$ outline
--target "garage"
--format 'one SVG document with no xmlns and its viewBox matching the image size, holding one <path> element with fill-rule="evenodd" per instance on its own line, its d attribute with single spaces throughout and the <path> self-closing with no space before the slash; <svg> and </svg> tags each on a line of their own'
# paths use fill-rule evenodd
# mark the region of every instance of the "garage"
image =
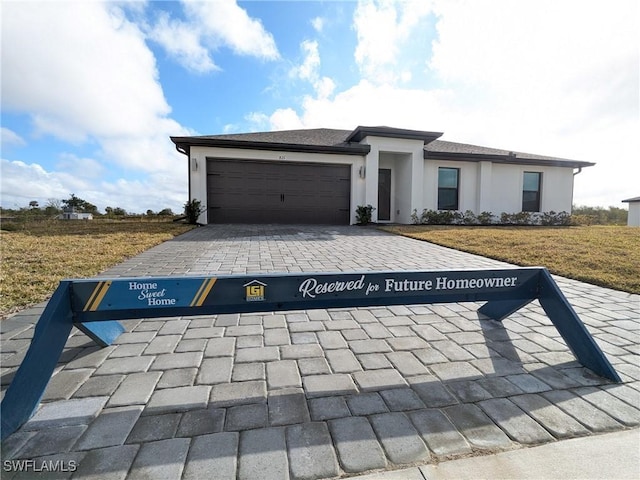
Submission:
<svg viewBox="0 0 640 480">
<path fill-rule="evenodd" d="M 215 223 L 346 224 L 350 223 L 351 166 L 338 164 L 299 163 L 214 159 L 208 158 L 207 163 L 207 195 L 208 223 Z"/>
</svg>

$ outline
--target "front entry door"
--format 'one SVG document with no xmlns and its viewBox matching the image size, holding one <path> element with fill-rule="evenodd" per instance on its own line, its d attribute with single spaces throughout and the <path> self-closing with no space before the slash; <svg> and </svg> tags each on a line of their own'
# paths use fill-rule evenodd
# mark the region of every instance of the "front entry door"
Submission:
<svg viewBox="0 0 640 480">
<path fill-rule="evenodd" d="M 379 169 L 378 188 L 378 221 L 391 221 L 391 169 Z"/>
</svg>

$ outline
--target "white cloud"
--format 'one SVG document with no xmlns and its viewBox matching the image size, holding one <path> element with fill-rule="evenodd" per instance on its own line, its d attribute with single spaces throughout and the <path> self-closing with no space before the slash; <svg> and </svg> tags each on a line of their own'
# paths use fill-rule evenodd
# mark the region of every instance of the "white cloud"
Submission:
<svg viewBox="0 0 640 480">
<path fill-rule="evenodd" d="M 149 209 L 156 211 L 166 208 L 171 208 L 176 212 L 181 212 L 186 199 L 184 188 L 186 181 L 186 164 L 181 165 L 185 174 L 177 178 L 167 173 L 153 174 L 143 180 L 118 179 L 112 182 L 101 181 L 97 183 L 90 175 L 84 175 L 81 169 L 65 169 L 66 171 L 48 171 L 40 165 L 1 159 L 2 177 L 1 181 L 2 195 L 2 206 L 6 208 L 19 208 L 27 206 L 30 201 L 35 200 L 42 206 L 46 205 L 49 199 L 67 199 L 73 192 L 76 196 L 96 205 L 101 212 L 107 206 L 120 207 L 131 213 L 142 213 Z M 62 161 L 76 162 L 89 160 L 69 157 Z"/>
<path fill-rule="evenodd" d="M 99 162 L 94 159 L 84 157 L 82 158 L 72 153 L 63 153 L 59 155 L 59 160 L 55 166 L 56 170 L 63 172 L 76 177 L 91 179 L 99 178 L 103 176 L 106 171 L 104 166 Z"/>
<path fill-rule="evenodd" d="M 272 129 L 277 130 L 298 129 L 311 127 L 307 124 L 306 124 L 301 120 L 296 112 L 291 108 L 285 108 L 283 109 L 279 109 L 269 116 L 269 121 Z"/>
<path fill-rule="evenodd" d="M 263 113 L 259 112 L 252 112 L 248 114 L 243 118 L 250 124 L 250 130 L 255 131 L 263 131 L 270 128 L 270 121 L 269 116 Z M 240 130 L 240 126 L 233 126 L 236 128 L 232 131 L 236 132 Z"/>
<path fill-rule="evenodd" d="M 319 98 L 327 98 L 335 91 L 335 82 L 330 78 L 325 76 L 320 77 L 319 72 L 321 63 L 317 41 L 304 40 L 300 46 L 304 56 L 304 60 L 300 65 L 293 67 L 290 71 L 290 76 L 310 82 L 314 89 L 315 95 Z"/>
<path fill-rule="evenodd" d="M 3 109 L 31 112 L 37 131 L 42 134 L 51 134 L 68 141 L 81 142 L 89 136 L 110 137 L 121 135 L 145 135 L 157 129 L 159 119 L 163 119 L 170 111 L 157 78 L 155 59 L 145 44 L 143 36 L 137 27 L 119 16 L 117 11 L 97 2 L 53 3 L 10 2 L 3 6 L 3 43 L 13 45 L 10 49 L 3 49 L 2 60 L 3 79 L 2 84 Z"/>
<path fill-rule="evenodd" d="M 35 136 L 50 136 L 79 145 L 96 145 L 92 157 L 107 170 L 124 168 L 129 172 L 148 172 L 150 181 L 144 184 L 150 191 L 132 190 L 131 194 L 143 198 L 156 194 L 152 181 L 159 172 L 174 179 L 186 196 L 187 183 L 184 157 L 176 152 L 168 138 L 172 135 L 188 135 L 190 131 L 169 117 L 170 111 L 159 82 L 154 56 L 145 43 L 144 35 L 137 26 L 129 21 L 115 4 L 95 2 L 56 3 L 8 2 L 2 6 L 2 41 L 13 48 L 2 49 L 2 109 L 30 116 Z M 3 204 L 10 195 L 37 195 L 43 190 L 50 192 L 42 198 L 56 197 L 74 190 L 77 194 L 90 188 L 77 176 L 50 171 L 31 176 L 38 169 L 16 168 L 3 171 L 3 183 L 24 186 L 13 194 L 3 191 Z M 56 192 L 57 185 L 63 185 L 64 192 Z M 39 179 L 47 185 L 38 184 L 32 179 Z M 94 204 L 99 200 L 86 199 Z"/>
<path fill-rule="evenodd" d="M 249 17 L 245 9 L 241 8 L 234 0 L 222 0 L 205 2 L 198 0 L 184 0 L 183 4 L 191 24 L 200 32 L 201 41 L 214 49 L 223 45 L 229 47 L 237 54 L 254 56 L 266 60 L 275 60 L 280 56 L 273 36 L 265 30 L 260 20 Z"/>
<path fill-rule="evenodd" d="M 233 0 L 221 0 L 208 2 L 184 0 L 182 4 L 187 17 L 187 21 L 171 18 L 167 12 L 161 12 L 153 25 L 147 28 L 149 38 L 162 46 L 174 60 L 192 72 L 203 73 L 220 70 L 210 56 L 221 47 L 228 47 L 237 54 L 252 56 L 265 60 L 275 60 L 279 58 L 279 53 L 272 35 L 266 31 L 260 21 L 249 17 L 246 11 Z"/>
<path fill-rule="evenodd" d="M 412 65 L 394 55 L 405 47 L 410 49 L 416 18 L 426 19 L 426 5 L 412 18 L 406 14 L 415 4 L 384 2 L 359 4 L 353 19 L 359 41 L 355 54 L 364 79 L 330 97 L 304 97 L 296 110 L 290 107 L 276 110 L 269 116 L 272 129 L 328 127 L 351 129 L 358 125 L 383 125 L 445 132 L 443 139 L 595 162 L 598 166 L 588 168 L 576 177 L 574 200 L 578 204 L 622 206 L 620 199 L 638 195 L 638 181 L 640 177 L 639 100 L 637 22 L 637 5 L 631 1 L 620 1 L 608 4 L 606 9 L 597 1 L 572 2 L 492 0 L 488 2 L 446 0 L 433 4 L 438 34 L 431 58 L 424 56 L 421 72 L 406 67 Z M 425 74 L 439 82 L 410 88 L 397 86 L 398 80 L 410 81 L 413 73 Z"/>
<path fill-rule="evenodd" d="M 320 97 L 315 98 L 308 96 L 303 99 L 302 112 L 299 116 L 292 108 L 278 110 L 270 117 L 273 129 L 308 128 L 316 128 L 323 127 L 351 129 L 358 125 L 384 125 L 396 127 L 421 129 L 425 130 L 436 129 L 451 116 L 443 107 L 451 97 L 451 92 L 444 90 L 431 90 L 403 89 L 385 85 L 378 85 L 362 79 L 357 85 L 336 94 L 334 98 Z M 277 127 L 274 123 L 274 117 L 277 121 Z"/>
<path fill-rule="evenodd" d="M 604 10 L 599 2 L 587 1 L 579 3 L 544 0 L 533 2 L 511 2 L 507 0 L 493 0 L 491 9 L 479 2 L 440 2 L 438 12 L 441 16 L 438 25 L 439 39 L 435 44 L 431 66 L 443 79 L 483 90 L 486 94 L 492 94 L 540 121 L 553 117 L 566 128 L 581 127 L 586 114 L 596 112 L 625 116 L 636 115 L 638 102 L 638 59 L 637 14 L 633 14 L 635 2 L 615 1 Z"/>
<path fill-rule="evenodd" d="M 291 74 L 301 79 L 312 81 L 318 77 L 318 70 L 320 66 L 320 58 L 318 50 L 318 45 L 317 41 L 312 41 L 306 40 L 301 43 L 300 47 L 304 55 L 304 60 L 302 64 L 292 69 Z"/>
<path fill-rule="evenodd" d="M 42 205 L 46 205 L 46 200 L 50 198 L 62 199 L 68 198 L 70 193 L 76 191 L 82 191 L 91 185 L 75 176 L 67 174 L 47 172 L 43 167 L 37 164 L 28 164 L 18 161 L 10 161 L 1 159 L 2 169 L 2 206 L 6 208 L 19 208 L 28 205 L 29 201 L 36 200 Z"/>
<path fill-rule="evenodd" d="M 181 166 L 185 174 L 176 179 L 167 173 L 152 174 L 147 178 L 142 180 L 120 179 L 114 182 L 103 182 L 99 185 L 99 189 L 95 191 L 96 204 L 103 206 L 121 207 L 130 213 L 143 213 L 150 209 L 155 212 L 159 211 L 165 208 L 170 208 L 176 213 L 181 213 L 186 199 L 184 188 L 186 181 L 186 162 Z M 139 195 L 141 191 L 146 192 L 144 196 Z"/>
<path fill-rule="evenodd" d="M 640 166 L 636 160 L 640 152 L 637 132 L 639 128 L 639 106 L 637 2 L 623 0 L 607 4 L 606 9 L 597 1 L 559 2 L 548 0 L 525 2 L 493 0 L 490 8 L 481 2 L 441 2 L 437 4 L 439 36 L 430 66 L 447 84 L 456 86 L 459 100 L 457 106 L 468 111 L 462 134 L 472 141 L 488 141 L 539 153 L 597 162 L 597 166 L 585 170 L 576 179 L 575 202 L 594 205 L 617 204 L 622 197 L 637 195 L 637 180 L 640 176 Z"/>
<path fill-rule="evenodd" d="M 354 53 L 356 62 L 360 68 L 362 74 L 367 80 L 379 83 L 394 83 L 399 79 L 395 67 L 407 53 L 418 56 L 425 54 L 427 45 L 419 45 L 414 38 L 417 30 L 421 23 L 432 10 L 431 2 L 423 0 L 409 1 L 379 0 L 367 0 L 359 2 L 355 12 L 353 26 L 357 33 L 358 43 Z"/>
<path fill-rule="evenodd" d="M 5 148 L 8 146 L 22 146 L 26 145 L 25 140 L 19 135 L 13 131 L 9 129 L 4 127 L 0 127 L 1 138 L 0 141 L 3 147 Z"/>
<path fill-rule="evenodd" d="M 315 31 L 319 33 L 322 33 L 324 26 L 325 20 L 321 17 L 316 17 L 311 20 L 311 23 Z"/>
<path fill-rule="evenodd" d="M 189 70 L 198 73 L 204 73 L 212 71 L 219 70 L 219 68 L 210 57 L 208 50 L 200 43 L 200 31 L 187 23 L 169 18 L 168 14 L 162 13 L 153 27 L 148 33 L 150 38 L 163 46 L 171 56 L 182 65 Z"/>
</svg>

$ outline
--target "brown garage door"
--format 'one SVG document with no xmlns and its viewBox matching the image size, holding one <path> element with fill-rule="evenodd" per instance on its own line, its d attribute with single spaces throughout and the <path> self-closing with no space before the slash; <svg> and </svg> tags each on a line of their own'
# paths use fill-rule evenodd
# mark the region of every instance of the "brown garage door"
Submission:
<svg viewBox="0 0 640 480">
<path fill-rule="evenodd" d="M 295 223 L 318 224 L 348 224 L 350 219 L 350 179 L 351 167 L 347 165 L 319 164 L 308 164 L 208 159 L 207 164 L 207 203 L 209 223 Z"/>
</svg>

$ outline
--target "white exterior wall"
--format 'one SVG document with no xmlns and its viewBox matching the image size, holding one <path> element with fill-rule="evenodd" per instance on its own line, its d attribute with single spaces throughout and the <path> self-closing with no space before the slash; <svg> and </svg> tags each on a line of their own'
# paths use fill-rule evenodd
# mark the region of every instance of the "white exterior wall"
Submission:
<svg viewBox="0 0 640 480">
<path fill-rule="evenodd" d="M 541 211 L 571 212 L 573 193 L 573 168 L 553 167 L 467 161 L 424 160 L 423 141 L 380 137 L 366 137 L 361 143 L 371 145 L 370 153 L 365 156 L 243 149 L 239 148 L 201 147 L 191 146 L 189 165 L 191 197 L 201 201 L 204 207 L 207 203 L 207 179 L 206 170 L 207 158 L 240 159 L 282 162 L 300 162 L 346 164 L 351 166 L 351 190 L 350 223 L 356 223 L 355 212 L 357 206 L 370 204 L 375 208 L 372 220 L 377 222 L 378 196 L 378 168 L 390 168 L 392 172 L 391 222 L 409 224 L 414 208 L 419 216 L 424 209 L 437 210 L 438 176 L 438 167 L 460 168 L 459 211 L 470 210 L 477 214 L 487 211 L 499 216 L 501 212 L 516 213 L 522 209 L 523 172 L 542 172 Z M 630 204 L 630 221 L 635 217 L 640 226 L 640 204 Z M 208 223 L 206 210 L 198 220 L 202 223 Z"/>
<path fill-rule="evenodd" d="M 351 224 L 355 223 L 355 212 L 356 206 L 365 204 L 365 180 L 359 177 L 359 168 L 365 166 L 364 157 L 356 155 L 323 154 L 299 152 L 256 150 L 249 149 L 209 147 L 199 147 L 191 146 L 189 171 L 191 186 L 191 197 L 201 201 L 204 207 L 207 203 L 207 175 L 206 170 L 207 158 L 256 160 L 280 162 L 292 162 L 344 164 L 351 165 L 351 199 L 350 211 Z M 208 223 L 206 210 L 199 218 L 200 223 Z M 197 162 L 197 170 L 193 168 Z M 377 188 L 377 174 L 376 176 L 376 190 Z"/>
<path fill-rule="evenodd" d="M 541 210 L 544 212 L 554 211 L 558 213 L 564 211 L 570 213 L 572 212 L 574 177 L 572 168 L 554 167 L 544 167 L 539 170 L 543 172 L 542 189 L 542 197 Z M 529 166 L 525 171 L 531 171 Z"/>
<path fill-rule="evenodd" d="M 517 165 L 499 164 L 492 165 L 491 188 L 491 199 L 489 203 L 489 212 L 499 216 L 501 212 L 516 213 L 522 211 L 522 198 L 523 174 L 524 170 Z M 537 171 L 532 168 L 531 171 Z"/>
<path fill-rule="evenodd" d="M 636 227 L 640 226 L 640 202 L 629 202 L 628 221 L 627 225 Z"/>
<path fill-rule="evenodd" d="M 523 172 L 542 172 L 541 211 L 571 212 L 573 193 L 573 172 L 572 168 L 519 165 L 495 163 L 485 161 L 480 162 L 449 161 L 428 159 L 424 161 L 424 193 L 422 209 L 418 209 L 418 215 L 424 209 L 437 210 L 438 184 L 438 167 L 455 168 L 460 170 L 459 211 L 470 210 L 477 214 L 487 210 L 497 216 L 502 212 L 515 213 L 522 211 Z"/>
<path fill-rule="evenodd" d="M 540 211 L 545 212 L 553 211 L 558 212 L 566 211 L 570 213 L 572 208 L 573 190 L 573 169 L 564 167 L 553 167 L 529 165 L 497 164 L 493 163 L 492 170 L 490 212 L 498 215 L 503 212 L 516 213 L 522 211 L 522 197 L 524 172 L 542 172 L 541 202 Z"/>
</svg>

